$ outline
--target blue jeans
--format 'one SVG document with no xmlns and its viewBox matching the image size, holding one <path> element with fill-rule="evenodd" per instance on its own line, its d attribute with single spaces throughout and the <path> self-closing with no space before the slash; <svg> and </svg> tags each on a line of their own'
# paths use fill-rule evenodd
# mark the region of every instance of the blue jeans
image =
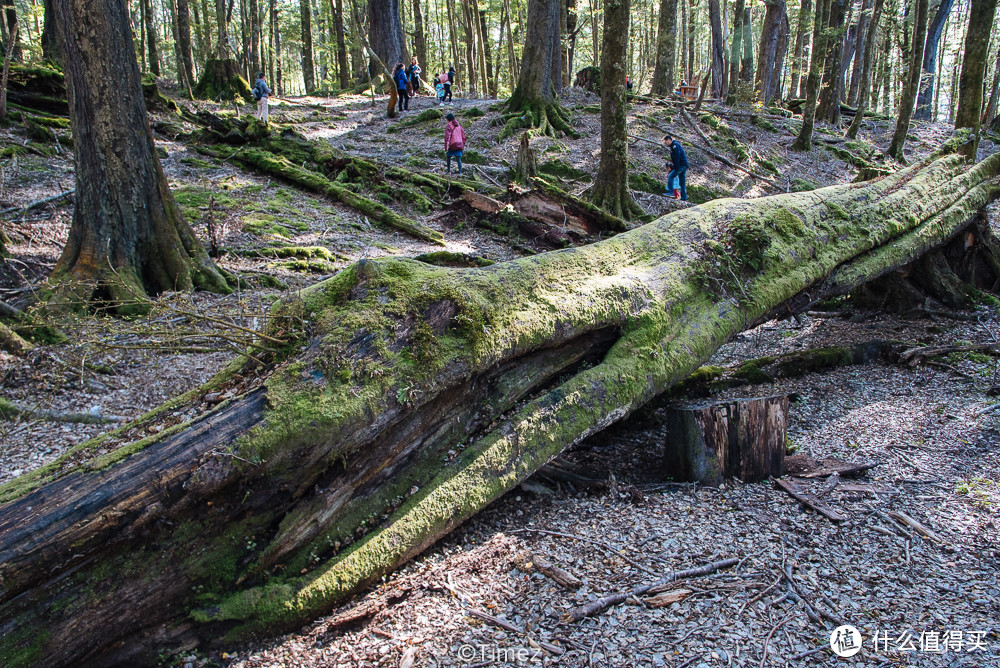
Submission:
<svg viewBox="0 0 1000 668">
<path fill-rule="evenodd" d="M 675 188 L 674 184 L 676 179 L 679 177 L 680 184 L 681 198 L 683 201 L 687 201 L 686 182 L 686 172 L 689 167 L 686 166 L 673 169 L 668 175 L 668 182 L 667 186 L 669 191 L 673 191 Z"/>
<path fill-rule="evenodd" d="M 458 173 L 461 174 L 462 172 L 462 160 L 463 150 L 457 150 L 453 151 L 451 150 L 446 152 L 447 162 L 447 171 L 450 172 L 451 168 L 451 161 L 453 157 L 457 159 Z"/>
</svg>

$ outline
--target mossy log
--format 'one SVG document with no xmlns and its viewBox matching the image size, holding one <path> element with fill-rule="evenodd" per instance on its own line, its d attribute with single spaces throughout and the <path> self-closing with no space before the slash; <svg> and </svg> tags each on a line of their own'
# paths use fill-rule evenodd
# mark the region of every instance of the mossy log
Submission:
<svg viewBox="0 0 1000 668">
<path fill-rule="evenodd" d="M 689 375 L 729 338 L 764 319 L 806 309 L 817 300 L 846 292 L 915 259 L 960 233 L 999 192 L 1000 153 L 970 168 L 955 156 L 911 167 L 876 181 L 750 200 L 723 199 L 677 212 L 595 244 L 473 269 L 441 268 L 403 258 L 366 259 L 276 305 L 268 336 L 286 343 L 265 371 L 250 362 L 223 377 L 238 396 L 189 424 L 173 425 L 152 437 L 155 416 L 75 453 L 64 462 L 0 486 L 0 660 L 5 665 L 133 665 L 155 659 L 156 652 L 281 632 L 330 609 L 423 550 L 530 475 L 562 450 L 629 414 Z M 87 462 L 88 447 L 107 454 Z"/>
</svg>

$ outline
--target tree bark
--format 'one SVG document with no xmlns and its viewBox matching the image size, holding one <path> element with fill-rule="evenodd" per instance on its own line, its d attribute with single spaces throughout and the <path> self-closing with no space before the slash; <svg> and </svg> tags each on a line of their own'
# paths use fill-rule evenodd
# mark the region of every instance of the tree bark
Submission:
<svg viewBox="0 0 1000 668">
<path fill-rule="evenodd" d="M 733 22 L 732 41 L 729 60 L 730 64 L 728 91 L 726 103 L 731 105 L 736 103 L 740 80 L 743 45 L 742 41 L 745 35 L 744 25 L 745 17 L 745 0 L 736 0 L 735 8 L 733 14 Z"/>
<path fill-rule="evenodd" d="M 756 88 L 759 100 L 766 106 L 774 99 L 780 81 L 784 53 L 787 49 L 788 24 L 785 0 L 765 0 L 766 10 L 760 38 L 756 82 Z M 786 36 L 783 41 L 782 35 Z"/>
<path fill-rule="evenodd" d="M 629 14 L 631 6 L 630 0 L 614 0 L 605 3 L 604 30 L 601 59 L 601 147 L 599 167 L 591 195 L 591 202 L 619 218 L 631 219 L 644 213 L 634 200 L 629 187 L 626 82 L 626 60 L 629 37 Z"/>
<path fill-rule="evenodd" d="M 810 67 L 806 85 L 806 98 L 803 107 L 803 123 L 799 134 L 791 146 L 792 150 L 807 151 L 811 150 L 813 133 L 816 115 L 816 106 L 826 49 L 826 24 L 829 17 L 832 2 L 837 0 L 817 0 L 817 8 L 814 20 Z"/>
<path fill-rule="evenodd" d="M 899 162 L 904 162 L 904 154 L 903 150 L 910 123 L 917 94 L 919 90 L 924 54 L 924 45 L 927 33 L 928 0 L 915 0 L 915 13 L 910 61 L 907 71 L 907 79 L 901 97 L 897 117 L 896 127 L 887 154 Z M 980 88 L 980 101 L 981 95 L 982 77 L 977 84 Z M 979 113 L 982 109 L 977 109 L 977 120 Z M 992 0 L 995 8 L 996 0 Z"/>
<path fill-rule="evenodd" d="M 862 0 L 862 4 L 858 19 L 856 30 L 856 36 L 851 79 L 847 99 L 848 105 L 855 106 L 858 102 L 858 91 L 863 73 L 863 69 L 865 62 L 865 51 L 868 39 L 868 33 L 872 11 L 872 0 Z"/>
<path fill-rule="evenodd" d="M 796 39 L 793 58 L 789 96 L 793 97 L 804 96 L 804 93 L 800 93 L 800 80 L 804 81 L 806 77 L 802 77 L 802 72 L 805 64 L 804 56 L 811 12 L 811 0 L 802 0 L 799 9 L 796 31 Z"/>
<path fill-rule="evenodd" d="M 827 21 L 827 35 L 825 41 L 826 51 L 823 75 L 823 83 L 816 113 L 816 117 L 833 125 L 840 125 L 840 105 L 842 89 L 841 66 L 843 50 L 842 45 L 843 30 L 847 0 L 831 0 L 829 17 Z"/>
<path fill-rule="evenodd" d="M 857 110 L 847 133 L 847 137 L 851 139 L 856 138 L 865 114 L 872 96 L 871 91 L 871 77 L 874 66 L 874 49 L 877 38 L 877 31 L 885 0 L 875 0 L 872 16 L 868 26 L 864 55 L 864 60 L 859 89 Z"/>
<path fill-rule="evenodd" d="M 720 5 L 718 0 L 708 0 L 710 25 L 711 29 L 711 50 L 712 96 L 719 100 L 724 100 L 727 93 L 725 47 L 725 43 Z"/>
<path fill-rule="evenodd" d="M 50 278 L 57 287 L 50 303 L 72 307 L 104 303 L 122 313 L 144 311 L 147 297 L 164 291 L 201 288 L 228 293 L 229 287 L 179 212 L 155 151 L 128 24 L 126 0 L 56 0 L 54 6 L 65 64 L 74 141 L 76 189 L 73 219 L 68 240 Z"/>
<path fill-rule="evenodd" d="M 675 88 L 674 77 L 674 55 L 676 48 L 677 7 L 678 0 L 661 0 L 659 7 L 659 17 L 655 57 L 655 64 L 652 79 L 651 96 L 666 96 L 672 94 Z"/>
<path fill-rule="evenodd" d="M 54 16 L 52 6 L 53 0 L 43 0 L 44 17 L 43 20 L 43 28 L 41 36 L 41 46 L 44 59 L 56 65 L 61 67 L 62 61 L 59 50 L 57 33 L 54 23 Z"/>
<path fill-rule="evenodd" d="M 998 49 L 994 64 L 994 75 L 989 99 L 982 117 L 982 125 L 989 126 L 997 116 L 998 102 L 1000 99 L 1000 49 Z"/>
<path fill-rule="evenodd" d="M 955 119 L 955 129 L 969 128 L 972 132 L 972 138 L 963 149 L 963 153 L 971 160 L 975 160 L 978 150 L 983 100 L 983 90 L 988 54 L 988 48 L 998 0 L 971 0 L 968 28 L 964 44 L 964 55 L 959 83 L 959 99 Z"/>
<path fill-rule="evenodd" d="M 953 4 L 954 0 L 941 0 L 928 29 L 922 63 L 923 75 L 920 81 L 918 98 L 913 118 L 919 120 L 931 120 L 935 86 L 935 78 L 937 67 L 938 45 L 947 19 Z"/>
<path fill-rule="evenodd" d="M 370 0 L 368 4 L 369 30 L 369 45 L 391 71 L 397 62 L 409 63 L 400 16 L 398 0 Z M 373 61 L 370 65 L 370 71 L 381 72 L 383 68 Z"/>
<path fill-rule="evenodd" d="M 188 86 L 193 88 L 195 83 L 190 21 L 189 0 L 176 0 L 177 29 L 179 46 L 182 61 L 179 65 Z"/>
<path fill-rule="evenodd" d="M 347 89 L 351 88 L 352 79 L 348 61 L 348 54 L 346 44 L 344 20 L 343 0 L 331 0 L 334 20 L 334 30 L 336 34 L 337 66 L 340 85 L 341 89 Z"/>
<path fill-rule="evenodd" d="M 420 0 L 413 0 L 412 4 L 414 21 L 414 33 L 413 37 L 414 47 L 419 63 L 424 67 L 430 67 L 430 62 L 427 58 L 426 40 L 425 33 L 424 22 Z"/>
<path fill-rule="evenodd" d="M 310 0 L 300 0 L 300 20 L 302 32 L 302 62 L 301 60 L 305 90 L 307 95 L 316 89 L 315 80 L 315 67 L 313 49 L 313 43 L 311 13 L 311 4 Z"/>
<path fill-rule="evenodd" d="M 365 260 L 275 306 L 265 336 L 279 339 L 286 357 L 235 365 L 208 384 L 103 440 L 103 458 L 29 473 L 0 488 L 0 574 L 0 655 L 8 666 L 135 665 L 154 661 L 158 652 L 224 639 L 228 646 L 255 633 L 278 634 L 330 609 L 423 550 L 520 482 L 568 446 L 621 419 L 685 378 L 727 340 L 757 323 L 806 309 L 816 300 L 843 293 L 915 260 L 963 230 L 998 193 L 999 153 L 969 169 L 957 155 L 902 170 L 877 181 L 749 200 L 719 200 L 710 207 L 685 210 L 599 243 L 475 269 L 446 269 L 403 258 Z M 128 443 L 177 411 L 201 404 L 205 391 L 236 395 L 207 416 L 164 430 L 140 443 Z"/>
</svg>

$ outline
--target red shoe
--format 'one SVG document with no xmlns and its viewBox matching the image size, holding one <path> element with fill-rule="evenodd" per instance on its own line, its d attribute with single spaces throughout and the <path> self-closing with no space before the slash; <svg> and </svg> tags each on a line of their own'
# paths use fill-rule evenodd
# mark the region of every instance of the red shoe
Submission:
<svg viewBox="0 0 1000 668">
<path fill-rule="evenodd" d="M 681 197 L 681 193 L 680 189 L 674 189 L 673 191 L 674 195 L 674 199 L 679 200 Z"/>
</svg>

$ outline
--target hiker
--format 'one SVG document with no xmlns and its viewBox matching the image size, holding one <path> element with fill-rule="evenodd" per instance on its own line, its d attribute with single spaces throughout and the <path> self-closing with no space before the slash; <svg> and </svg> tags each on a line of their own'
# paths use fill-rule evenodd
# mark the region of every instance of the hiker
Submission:
<svg viewBox="0 0 1000 668">
<path fill-rule="evenodd" d="M 462 158 L 463 152 L 465 145 L 465 136 L 464 131 L 452 112 L 445 115 L 448 122 L 445 129 L 445 143 L 447 164 L 446 165 L 446 173 L 451 173 L 451 161 L 453 157 L 457 159 L 458 175 L 463 173 Z"/>
<path fill-rule="evenodd" d="M 439 106 L 444 106 L 445 92 L 445 87 L 442 81 L 442 75 L 435 75 L 434 86 Z"/>
<path fill-rule="evenodd" d="M 446 79 L 443 83 L 445 88 L 445 98 L 453 107 L 452 92 L 452 87 L 454 83 L 455 75 L 455 68 L 451 65 L 446 75 Z"/>
<path fill-rule="evenodd" d="M 254 98 L 257 102 L 257 109 L 255 115 L 257 119 L 264 123 L 268 123 L 269 103 L 269 96 L 272 92 L 265 82 L 263 72 L 258 72 L 256 81 L 252 90 Z"/>
<path fill-rule="evenodd" d="M 674 199 L 679 199 L 683 201 L 687 201 L 686 181 L 686 172 L 689 166 L 685 151 L 678 141 L 674 139 L 671 135 L 667 134 L 662 139 L 671 152 L 671 170 L 668 175 L 667 182 L 667 187 L 668 191 L 663 195 L 669 198 L 671 190 L 673 195 Z M 675 180 L 679 177 L 679 189 L 674 187 Z"/>
<path fill-rule="evenodd" d="M 632 92 L 633 86 L 630 76 L 626 75 L 626 88 L 628 92 Z"/>
<path fill-rule="evenodd" d="M 400 112 L 409 111 L 409 94 L 407 88 L 409 78 L 405 70 L 402 62 L 397 62 L 393 74 L 393 78 L 396 83 L 398 96 L 398 104 Z"/>
<path fill-rule="evenodd" d="M 409 75 L 412 86 L 413 94 L 415 96 L 419 94 L 420 86 L 420 75 L 422 70 L 418 62 L 418 58 L 415 56 L 411 58 L 411 62 L 407 74 Z"/>
</svg>

